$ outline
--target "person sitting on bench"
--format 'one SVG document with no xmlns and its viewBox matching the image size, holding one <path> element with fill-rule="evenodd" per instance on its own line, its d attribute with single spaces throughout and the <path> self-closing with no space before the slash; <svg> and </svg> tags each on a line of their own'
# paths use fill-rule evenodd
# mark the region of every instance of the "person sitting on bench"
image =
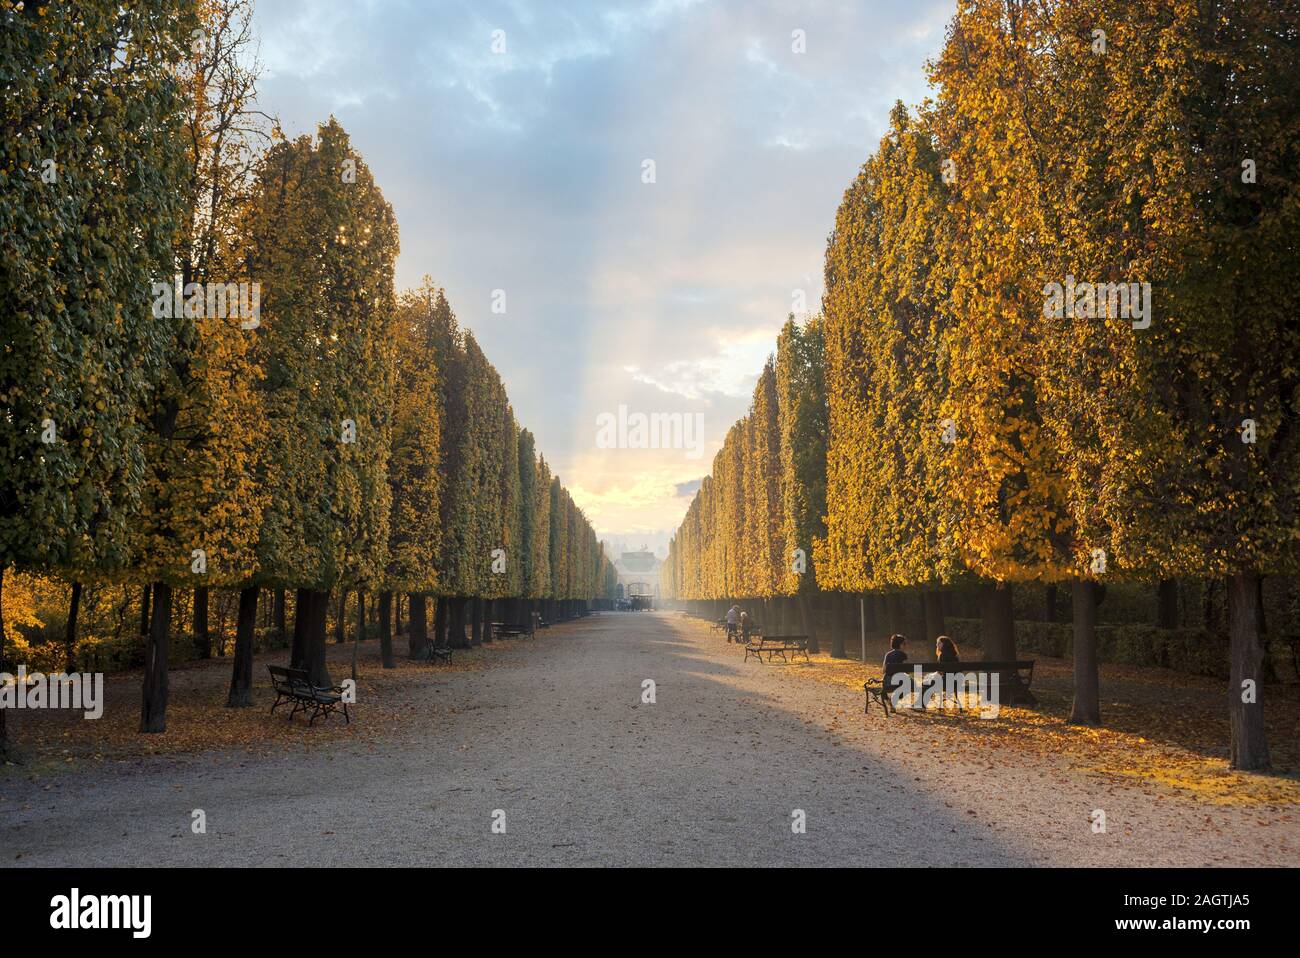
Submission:
<svg viewBox="0 0 1300 958">
<path fill-rule="evenodd" d="M 959 654 L 954 642 L 949 636 L 939 636 L 936 641 L 936 657 L 938 662 L 943 665 L 956 664 L 960 662 Z"/>
<path fill-rule="evenodd" d="M 898 634 L 893 634 L 890 638 L 890 650 L 884 658 L 883 667 L 886 671 L 891 665 L 899 665 L 907 660 L 908 656 L 904 649 L 906 641 L 905 636 Z"/>
<path fill-rule="evenodd" d="M 941 668 L 925 676 L 923 680 L 926 687 L 935 686 L 943 687 L 945 673 L 950 670 L 946 666 L 956 666 L 960 664 L 960 658 L 956 645 L 949 636 L 939 636 L 936 640 L 935 655 Z"/>
<path fill-rule="evenodd" d="M 904 648 L 906 641 L 905 635 L 895 633 L 890 636 L 890 651 L 886 654 L 883 662 L 884 690 L 886 695 L 892 695 L 895 688 L 900 686 L 894 686 L 888 673 L 889 667 L 900 665 L 908 660 L 908 656 Z"/>
<path fill-rule="evenodd" d="M 727 640 L 729 643 L 735 641 L 735 635 L 740 615 L 740 610 L 738 604 L 734 604 L 726 613 L 726 624 Z"/>
</svg>

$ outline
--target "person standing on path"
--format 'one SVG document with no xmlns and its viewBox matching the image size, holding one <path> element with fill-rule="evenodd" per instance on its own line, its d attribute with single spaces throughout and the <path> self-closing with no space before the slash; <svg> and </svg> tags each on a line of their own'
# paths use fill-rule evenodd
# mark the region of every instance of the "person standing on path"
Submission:
<svg viewBox="0 0 1300 958">
<path fill-rule="evenodd" d="M 741 613 L 738 605 L 734 604 L 726 613 L 726 624 L 727 640 L 729 643 L 734 641 L 737 626 Z"/>
<path fill-rule="evenodd" d="M 741 634 L 741 640 L 744 644 L 748 644 L 749 640 L 751 625 L 750 619 L 747 612 L 741 612 L 739 618 Z"/>
</svg>

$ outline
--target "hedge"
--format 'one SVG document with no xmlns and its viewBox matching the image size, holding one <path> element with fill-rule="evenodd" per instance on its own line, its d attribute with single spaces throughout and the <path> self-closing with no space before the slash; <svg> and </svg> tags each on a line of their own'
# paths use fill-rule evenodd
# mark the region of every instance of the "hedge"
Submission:
<svg viewBox="0 0 1300 958">
<path fill-rule="evenodd" d="M 1123 625 L 1097 625 L 1099 660 L 1110 663 L 1162 667 L 1192 674 L 1223 678 L 1228 676 L 1228 650 L 1226 638 L 1218 634 L 1196 629 L 1165 630 L 1149 625 L 1127 624 Z M 1033 652 L 1049 657 L 1072 658 L 1072 625 L 1019 619 L 1015 624 L 1017 648 L 1020 652 Z M 979 619 L 949 618 L 946 623 L 948 632 L 960 647 L 968 645 L 982 649 Z"/>
</svg>

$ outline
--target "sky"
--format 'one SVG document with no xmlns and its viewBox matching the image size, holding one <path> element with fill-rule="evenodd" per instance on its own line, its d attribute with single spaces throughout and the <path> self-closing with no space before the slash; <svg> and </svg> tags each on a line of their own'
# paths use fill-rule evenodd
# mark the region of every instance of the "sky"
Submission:
<svg viewBox="0 0 1300 958">
<path fill-rule="evenodd" d="M 893 102 L 918 103 L 926 96 L 925 61 L 938 54 L 954 0 L 861 0 L 843 3 L 741 2 L 443 2 L 407 0 L 258 0 L 255 20 L 263 69 L 258 102 L 293 137 L 337 116 L 394 209 L 401 232 L 398 289 L 432 276 L 501 374 L 518 418 L 601 535 L 619 548 L 646 546 L 662 554 L 732 423 L 746 413 L 756 379 L 789 312 L 801 317 L 819 308 L 824 248 L 841 197 L 884 132 Z M 636 415 L 673 416 L 701 430 L 677 432 L 679 448 L 637 448 Z"/>
</svg>

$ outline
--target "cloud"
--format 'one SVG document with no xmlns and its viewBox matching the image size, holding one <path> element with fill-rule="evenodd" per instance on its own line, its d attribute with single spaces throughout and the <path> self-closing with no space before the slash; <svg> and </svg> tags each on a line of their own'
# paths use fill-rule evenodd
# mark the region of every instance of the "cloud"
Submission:
<svg viewBox="0 0 1300 958">
<path fill-rule="evenodd" d="M 845 189 L 883 132 L 894 99 L 916 102 L 925 95 L 924 61 L 938 52 L 952 0 L 894 0 L 868 4 L 733 0 L 726 2 L 416 2 L 267 0 L 256 11 L 267 73 L 260 86 L 261 107 L 280 116 L 288 134 L 311 131 L 332 113 L 345 125 L 395 210 L 401 230 L 398 285 L 415 285 L 426 272 L 446 286 L 453 306 L 500 371 L 521 422 L 603 533 L 660 533 L 675 528 L 685 507 L 677 486 L 699 478 L 702 463 L 671 455 L 610 455 L 594 448 L 594 417 L 625 402 L 631 409 L 704 413 L 707 465 L 732 422 L 747 410 L 754 381 L 800 288 L 810 310 L 819 302 L 824 242 Z M 507 314 L 489 312 L 494 288 L 507 291 Z M 656 160 L 656 183 L 641 183 L 641 162 Z M 794 29 L 806 31 L 807 53 L 791 52 Z M 492 31 L 504 30 L 506 53 L 492 53 Z"/>
</svg>

